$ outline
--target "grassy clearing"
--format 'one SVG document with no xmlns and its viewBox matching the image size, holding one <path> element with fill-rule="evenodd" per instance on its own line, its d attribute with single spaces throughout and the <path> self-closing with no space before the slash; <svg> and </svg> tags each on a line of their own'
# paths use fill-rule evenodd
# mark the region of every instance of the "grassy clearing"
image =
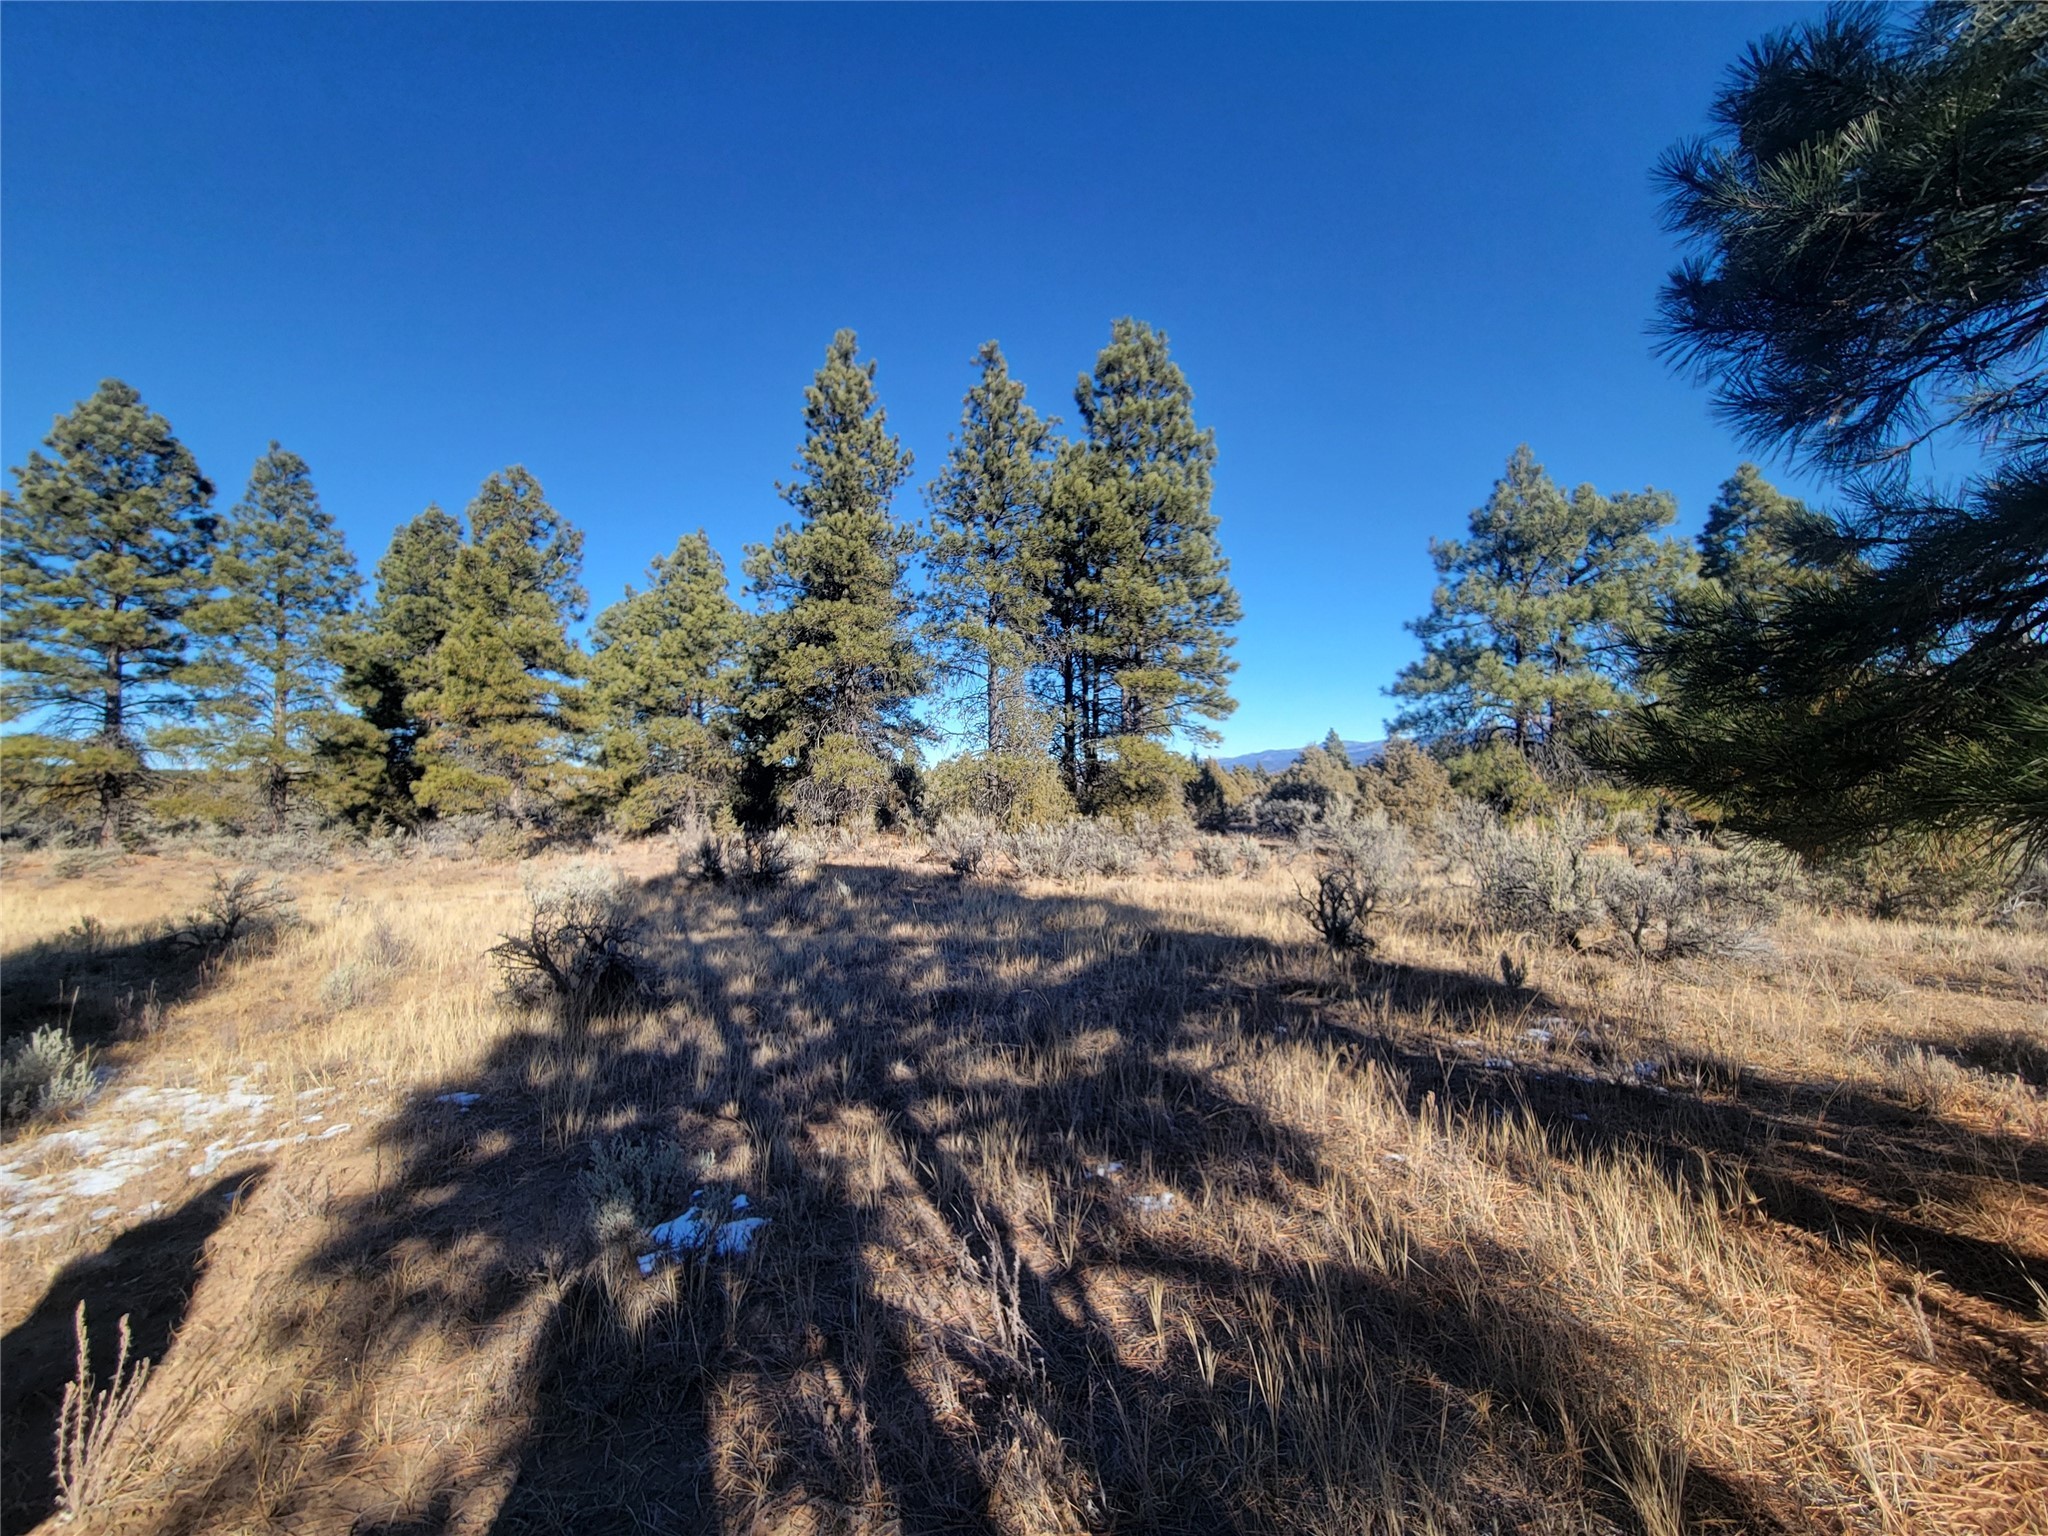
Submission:
<svg viewBox="0 0 2048 1536">
<path fill-rule="evenodd" d="M 91 1175 L 128 1147 L 125 1183 L 17 1220 L 5 1248 L 7 1530 L 52 1510 L 44 1436 L 72 1370 L 77 1302 L 106 1352 L 125 1312 L 149 1383 L 109 1443 L 87 1527 L 144 1531 L 1648 1531 L 2023 1532 L 2048 1523 L 2048 937 L 1790 915 L 1756 956 L 1658 966 L 1524 946 L 1527 981 L 1511 989 L 1461 893 L 1438 885 L 1383 926 L 1370 956 L 1332 957 L 1297 909 L 1307 866 L 1022 882 L 967 876 L 897 846 L 844 851 L 777 891 L 682 879 L 675 849 L 650 843 L 601 856 L 629 880 L 648 992 L 573 1028 L 500 1002 L 486 951 L 527 919 L 518 869 L 434 860 L 290 873 L 299 922 L 193 962 L 143 1027 L 120 1004 L 220 867 L 202 860 L 137 861 L 66 881 L 31 860 L 11 871 L 6 939 L 10 1034 L 68 1006 L 117 1074 L 83 1110 L 20 1130 L 0 1154 L 13 1179 Z M 768 1219 L 745 1254 L 638 1262 L 698 1188 Z M 146 1163 L 119 1122 L 147 1111 L 180 1147 Z"/>
</svg>

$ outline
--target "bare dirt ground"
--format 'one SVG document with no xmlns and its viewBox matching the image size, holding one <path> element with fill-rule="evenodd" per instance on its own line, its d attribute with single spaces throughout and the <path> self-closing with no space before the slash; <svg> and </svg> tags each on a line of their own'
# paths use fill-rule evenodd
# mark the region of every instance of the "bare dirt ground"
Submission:
<svg viewBox="0 0 2048 1536">
<path fill-rule="evenodd" d="M 82 1300 L 103 1385 L 121 1315 L 153 1368 L 135 1411 L 104 1448 L 78 1529 L 162 1532 L 1219 1532 L 2043 1532 L 2048 1516 L 2048 935 L 1790 916 L 1757 959 L 1687 968 L 1540 951 L 1523 990 L 1498 981 L 1499 938 L 1472 930 L 1451 888 L 1398 916 L 1370 960 L 1324 955 L 1292 908 L 1297 870 L 1223 881 L 1176 869 L 1074 886 L 956 877 L 889 844 L 837 854 L 792 889 L 751 893 L 681 880 L 673 848 L 649 843 L 597 857 L 633 878 L 650 991 L 619 1015 L 571 1032 L 501 1001 L 485 950 L 522 919 L 527 868 L 431 860 L 286 871 L 300 923 L 219 955 L 164 940 L 218 866 L 199 858 L 132 858 L 75 879 L 32 857 L 7 870 L 4 975 L 10 1035 L 54 1017 L 104 1045 L 109 1081 L 81 1112 L 15 1132 L 0 1150 L 1 1524 L 21 1532 L 56 1512 L 50 1450 Z M 667 1255 L 647 1230 L 690 1209 L 712 1228 L 699 1248 Z"/>
</svg>

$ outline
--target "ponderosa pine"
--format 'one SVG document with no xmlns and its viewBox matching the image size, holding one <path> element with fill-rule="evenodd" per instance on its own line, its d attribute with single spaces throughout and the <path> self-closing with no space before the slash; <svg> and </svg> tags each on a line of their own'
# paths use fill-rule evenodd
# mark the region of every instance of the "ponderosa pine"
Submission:
<svg viewBox="0 0 2048 1536">
<path fill-rule="evenodd" d="M 798 515 L 768 545 L 749 547 L 744 567 L 761 608 L 748 653 L 748 679 L 741 710 L 751 768 L 745 815 L 755 822 L 779 813 L 836 823 L 878 806 L 897 764 L 920 732 L 913 709 L 928 674 L 915 639 L 915 603 L 905 580 L 918 536 L 891 515 L 892 498 L 910 476 L 911 458 L 891 432 L 875 391 L 875 363 L 859 361 L 855 332 L 840 330 L 805 395 L 805 437 L 792 482 L 777 489 Z"/>
<path fill-rule="evenodd" d="M 1674 150 L 1663 166 L 1670 224 L 1695 247 L 1665 287 L 1662 318 L 1669 355 L 1714 386 L 1717 405 L 1756 444 L 1794 448 L 1844 483 L 1834 534 L 1846 575 L 1792 592 L 1762 615 L 1704 603 L 1651 636 L 1646 661 L 1672 680 L 1661 699 L 1632 718 L 1609 756 L 1620 767 L 1740 826 L 1816 852 L 1894 833 L 1966 830 L 2048 846 L 2048 272 L 2048 131 L 2048 7 L 1942 3 L 1917 10 L 1842 7 L 1755 44 L 1714 105 L 1715 134 Z M 1913 480 L 1924 444 L 1957 444 L 1983 467 L 1957 488 Z"/>
<path fill-rule="evenodd" d="M 1393 730 L 1443 744 L 1504 741 L 1525 754 L 1554 744 L 1629 700 L 1635 662 L 1623 640 L 1630 630 L 1654 621 L 1658 597 L 1691 578 L 1695 557 L 1683 544 L 1658 534 L 1676 518 L 1675 501 L 1656 490 L 1603 495 L 1588 484 L 1566 493 L 1524 445 L 1516 449 L 1486 503 L 1470 514 L 1468 539 L 1430 542 L 1439 578 L 1429 613 L 1408 626 L 1423 643 L 1423 658 L 1405 668 L 1389 692 L 1414 702 L 1393 722 Z"/>
<path fill-rule="evenodd" d="M 1111 339 L 1075 389 L 1084 438 L 1061 454 L 1054 473 L 1047 532 L 1049 686 L 1059 757 L 1070 787 L 1085 804 L 1098 797 L 1105 756 L 1130 756 L 1129 774 L 1154 788 L 1165 783 L 1159 745 L 1177 734 L 1199 743 L 1215 739 L 1206 722 L 1225 718 L 1236 706 L 1229 692 L 1231 628 L 1242 615 L 1217 538 L 1218 520 L 1212 509 L 1214 434 L 1194 421 L 1192 392 L 1162 333 L 1128 317 L 1114 322 Z"/>
<path fill-rule="evenodd" d="M 192 627 L 204 637 L 194 679 L 199 742 L 210 764 L 254 781 L 274 830 L 282 830 L 296 789 L 317 770 L 320 740 L 335 729 L 340 668 L 337 641 L 362 582 L 341 531 L 322 507 L 307 464 L 274 441 L 255 465 L 245 494 L 225 518 L 212 570 L 221 595 L 193 612 Z"/>
<path fill-rule="evenodd" d="M 182 713 L 186 703 L 175 686 L 188 659 L 188 615 L 208 597 L 216 523 L 209 511 L 214 489 L 164 418 L 149 410 L 133 387 L 111 379 L 54 424 L 42 447 L 15 471 L 16 490 L 0 496 L 0 665 L 9 675 L 0 694 L 6 718 L 33 722 L 33 732 L 6 738 L 10 763 L 55 799 L 92 806 L 103 846 L 114 844 L 145 768 L 149 729 Z"/>
<path fill-rule="evenodd" d="M 682 537 L 671 554 L 653 559 L 644 591 L 627 587 L 624 599 L 601 612 L 593 626 L 589 675 L 592 711 L 597 720 L 601 789 L 619 826 L 636 833 L 706 814 L 729 794 L 734 772 L 731 717 L 737 666 L 745 634 L 746 615 L 729 596 L 725 564 L 701 530 Z"/>
<path fill-rule="evenodd" d="M 530 824 L 546 819 L 562 797 L 576 739 L 584 725 L 580 659 L 565 627 L 583 614 L 586 597 L 579 581 L 583 536 L 547 502 L 540 483 L 520 465 L 488 478 L 468 508 L 469 537 L 454 559 L 447 584 L 448 628 L 433 654 L 424 685 L 407 702 L 428 728 L 417 749 L 421 770 L 414 796 L 434 814 L 487 813 Z"/>
</svg>

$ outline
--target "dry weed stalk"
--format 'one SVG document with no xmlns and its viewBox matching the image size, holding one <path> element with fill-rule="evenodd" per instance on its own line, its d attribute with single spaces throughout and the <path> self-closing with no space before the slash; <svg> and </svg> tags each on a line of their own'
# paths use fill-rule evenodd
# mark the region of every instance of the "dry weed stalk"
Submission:
<svg viewBox="0 0 2048 1536">
<path fill-rule="evenodd" d="M 76 1375 L 65 1387 L 59 1412 L 55 1467 L 60 1521 L 68 1522 L 102 1505 L 119 1483 L 122 1468 L 109 1449 L 116 1435 L 132 1415 L 150 1376 L 150 1360 L 131 1361 L 130 1318 L 124 1313 L 118 1324 L 118 1347 L 113 1373 L 107 1385 L 96 1390 L 90 1364 L 85 1302 L 81 1301 L 75 1311 Z"/>
</svg>

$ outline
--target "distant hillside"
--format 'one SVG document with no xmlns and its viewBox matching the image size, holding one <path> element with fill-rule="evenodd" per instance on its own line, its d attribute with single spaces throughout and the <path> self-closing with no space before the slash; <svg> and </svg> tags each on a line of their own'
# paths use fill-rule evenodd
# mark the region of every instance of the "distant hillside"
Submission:
<svg viewBox="0 0 2048 1536">
<path fill-rule="evenodd" d="M 1297 760 L 1302 754 L 1304 747 L 1271 749 L 1219 759 L 1221 766 L 1231 769 L 1248 768 L 1262 768 L 1269 773 L 1278 774 Z M 1384 746 L 1383 742 L 1358 742 L 1346 741 L 1344 745 L 1351 761 L 1355 764 L 1370 761 L 1378 757 Z"/>
</svg>

